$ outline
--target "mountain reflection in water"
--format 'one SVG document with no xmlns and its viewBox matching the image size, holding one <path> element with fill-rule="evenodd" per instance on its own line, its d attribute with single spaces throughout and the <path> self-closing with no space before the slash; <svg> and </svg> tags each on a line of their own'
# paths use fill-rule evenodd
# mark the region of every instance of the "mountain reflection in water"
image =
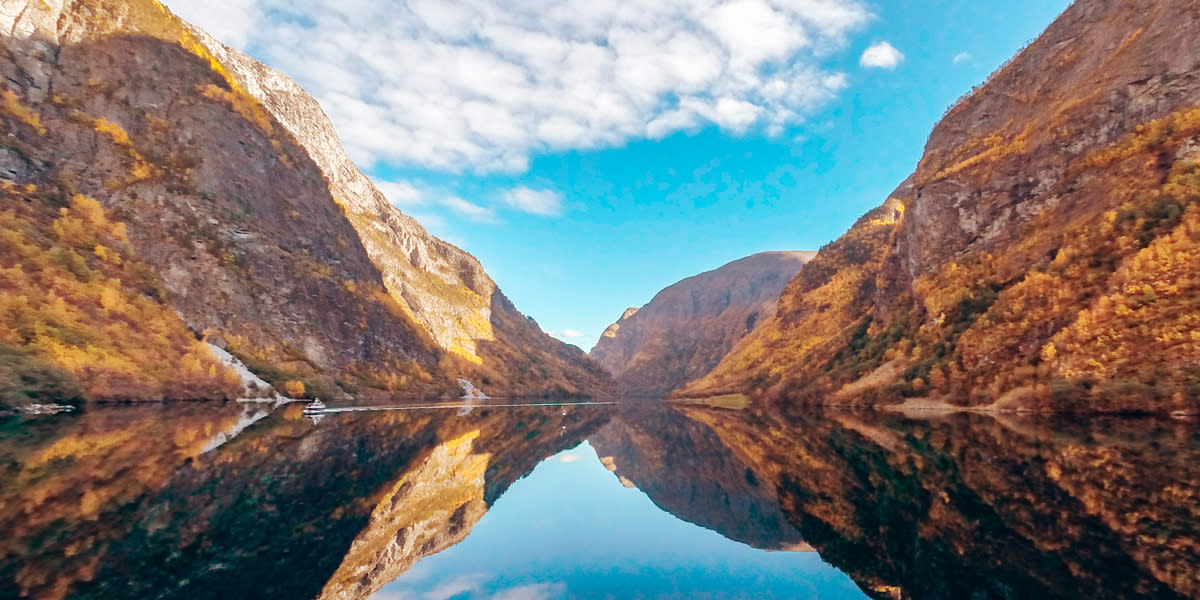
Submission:
<svg viewBox="0 0 1200 600">
<path fill-rule="evenodd" d="M 537 598 L 670 597 L 683 594 L 716 598 L 794 597 L 953 598 L 1200 598 L 1200 440 L 1194 422 L 1097 418 L 1079 421 L 1013 416 L 949 415 L 912 418 L 897 414 L 832 412 L 798 417 L 753 407 L 743 410 L 634 401 L 611 405 L 520 406 L 335 413 L 313 424 L 297 405 L 188 404 L 98 407 L 78 414 L 0 420 L 0 598 L 428 598 L 432 584 L 465 581 L 494 566 Z M 496 590 L 476 583 L 439 592 L 445 598 L 491 598 Z M 580 469 L 568 470 L 547 459 L 572 448 Z M 466 539 L 478 523 L 478 536 L 412 570 L 416 563 Z M 545 526 L 556 513 L 570 516 L 570 525 Z M 540 568 L 563 576 L 554 581 L 535 579 Z M 483 516 L 525 475 L 493 513 Z"/>
</svg>

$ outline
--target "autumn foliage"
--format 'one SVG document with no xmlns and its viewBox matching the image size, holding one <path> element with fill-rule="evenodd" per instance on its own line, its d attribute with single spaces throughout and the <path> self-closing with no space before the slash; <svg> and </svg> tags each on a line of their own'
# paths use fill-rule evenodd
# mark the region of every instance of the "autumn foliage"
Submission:
<svg viewBox="0 0 1200 600">
<path fill-rule="evenodd" d="M 922 274 L 891 297 L 896 259 L 892 253 L 904 219 L 890 225 L 866 217 L 845 236 L 825 249 L 791 285 L 774 326 L 749 339 L 712 374 L 684 391 L 692 393 L 743 389 L 801 398 L 853 403 L 910 397 L 937 397 L 953 403 L 1054 411 L 1192 411 L 1200 394 L 1200 160 L 1179 150 L 1200 134 L 1200 108 L 1182 111 L 1144 125 L 1114 144 L 1084 155 L 1069 166 L 1068 174 L 1087 183 L 1088 205 L 1112 208 L 1068 213 L 1043 208 L 1008 244 L 962 253 L 953 260 Z"/>
<path fill-rule="evenodd" d="M 1121 18 L 1073 9 L 1021 58 L 956 108 L 936 129 L 916 173 L 888 202 L 897 217 L 890 223 L 868 215 L 809 263 L 784 294 L 778 316 L 731 353 L 712 373 L 682 390 L 691 395 L 746 391 L 792 400 L 842 404 L 869 404 L 913 399 L 979 407 L 1049 411 L 1200 412 L 1200 176 L 1200 107 L 1194 106 L 1194 84 L 1177 73 L 1157 73 L 1165 89 L 1124 87 L 1150 63 L 1137 57 L 1160 56 L 1167 37 L 1178 37 L 1169 12 L 1191 10 L 1172 2 L 1153 12 L 1139 12 L 1132 2 L 1106 8 Z M 1133 109 L 1136 102 L 1153 102 L 1154 111 Z M 1105 48 L 1106 54 L 1087 54 L 1088 47 Z"/>
<path fill-rule="evenodd" d="M 4 209 L 0 211 L 0 354 L 8 364 L 24 364 L 24 368 L 0 369 L 0 387 L 7 402 L 52 397 L 137 400 L 172 398 L 217 398 L 235 395 L 240 388 L 240 377 L 217 360 L 207 345 L 186 328 L 177 315 L 162 303 L 162 294 L 156 274 L 132 254 L 123 224 L 110 221 L 98 201 L 79 195 L 66 199 L 57 191 L 3 184 L 0 188 Z"/>
</svg>

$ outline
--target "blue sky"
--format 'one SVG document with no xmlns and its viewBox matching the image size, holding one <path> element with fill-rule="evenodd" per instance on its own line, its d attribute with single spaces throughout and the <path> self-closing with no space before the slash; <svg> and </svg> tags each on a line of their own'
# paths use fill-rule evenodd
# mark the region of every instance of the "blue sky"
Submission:
<svg viewBox="0 0 1200 600">
<path fill-rule="evenodd" d="M 1069 4 L 1064 0 L 666 0 L 650 4 L 612 0 L 339 0 L 169 0 L 169 7 L 224 40 L 295 78 L 323 104 L 351 155 L 396 204 L 440 236 L 474 254 L 520 309 L 560 338 L 589 350 L 599 334 L 629 306 L 641 306 L 666 285 L 758 251 L 817 249 L 846 230 L 857 217 L 880 203 L 914 169 L 930 131 L 947 107 L 1042 31 Z"/>
</svg>

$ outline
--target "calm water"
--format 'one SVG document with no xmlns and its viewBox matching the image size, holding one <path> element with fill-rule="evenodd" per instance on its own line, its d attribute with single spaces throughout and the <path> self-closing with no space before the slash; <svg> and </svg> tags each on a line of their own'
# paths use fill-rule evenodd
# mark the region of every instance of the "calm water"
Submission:
<svg viewBox="0 0 1200 600">
<path fill-rule="evenodd" d="M 830 412 L 795 416 L 753 407 L 742 410 L 633 401 L 613 405 L 509 406 L 334 413 L 314 423 L 295 405 L 190 404 L 96 408 L 79 415 L 9 418 L 0 426 L 0 598 L 361 598 L 396 599 L 721 598 L 1200 598 L 1200 439 L 1195 422 L 1127 419 L 1053 420 L 1035 418 Z"/>
</svg>

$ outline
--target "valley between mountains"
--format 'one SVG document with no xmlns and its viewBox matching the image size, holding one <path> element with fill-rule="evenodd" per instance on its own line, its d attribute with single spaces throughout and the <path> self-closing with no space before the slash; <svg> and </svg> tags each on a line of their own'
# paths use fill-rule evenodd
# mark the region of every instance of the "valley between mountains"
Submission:
<svg viewBox="0 0 1200 600">
<path fill-rule="evenodd" d="M 459 396 L 461 379 L 492 396 L 530 397 L 634 395 L 747 399 L 794 407 L 817 404 L 926 406 L 1062 412 L 1197 413 L 1200 394 L 1200 40 L 1200 4 L 1192 0 L 1080 0 L 992 77 L 952 107 L 933 131 L 913 174 L 841 237 L 814 251 L 757 254 L 677 283 L 613 323 L 589 354 L 549 336 L 508 299 L 473 256 L 436 237 L 392 204 L 349 159 L 321 106 L 292 80 L 184 22 L 155 0 L 12 1 L 0 3 L 0 222 L 0 406 L 9 409 L 34 401 L 151 401 L 281 395 L 296 397 L 430 398 Z"/>
<path fill-rule="evenodd" d="M 710 235 L 714 211 L 676 221 L 660 208 L 700 189 L 634 174 L 644 189 L 677 196 L 629 213 L 589 194 L 589 176 L 617 186 L 625 170 L 564 171 L 558 187 L 577 186 L 564 214 L 461 202 L 506 218 L 501 246 L 550 255 L 524 225 L 568 229 L 580 264 L 618 263 L 620 275 L 576 296 L 569 317 L 604 304 L 603 285 L 632 295 L 654 274 L 644 299 L 623 296 L 596 322 L 590 352 L 559 339 L 587 338 L 513 305 L 537 303 L 504 261 L 458 229 L 439 240 L 437 216 L 387 197 L 381 166 L 351 160 L 357 132 L 290 77 L 173 14 L 157 0 L 0 0 L 0 531 L 0 599 L 259 598 L 497 600 L 571 598 L 823 598 L 887 600 L 1200 598 L 1200 14 L 1200 0 L 1075 0 L 1043 33 L 945 112 L 916 160 L 876 195 L 867 169 L 812 196 L 857 185 L 874 207 L 833 240 L 809 244 L 781 198 L 735 202 L 739 210 L 767 211 L 780 248 L 730 247 L 759 221 L 720 220 L 724 243 Z M 671 140 L 634 136 L 607 158 L 668 154 L 682 139 L 716 177 L 733 180 L 725 145 L 748 162 L 768 163 L 726 131 L 708 138 L 680 128 Z M 894 38 L 906 51 L 875 41 L 852 73 L 895 82 L 921 57 Z M 860 7 L 851 0 L 741 1 L 674 4 L 741 18 L 756 6 L 798 11 Z M 702 267 L 650 247 L 681 232 L 725 253 Z M 470 10 L 526 16 L 524 4 L 434 2 L 467 15 L 452 29 L 475 36 Z M 535 180 L 472 171 L 467 164 L 454 178 L 496 177 L 490 193 Z M 361 3 L 372 17 L 420 3 Z M 524 274 L 555 282 L 549 265 L 523 262 Z M 853 128 L 848 136 L 881 155 L 889 149 Z M 912 11 L 910 2 L 862 1 L 861 7 Z M 580 234 L 592 216 L 616 241 Z M 653 34 L 696 26 L 681 12 Z M 755 148 L 801 142 L 772 139 L 765 122 Z M 769 188 L 738 181 L 743 197 Z M 421 34 L 379 25 L 384 37 Z M 607 254 L 622 244 L 638 262 Z M 577 5 L 550 1 L 555 17 Z M 647 213 L 655 239 L 637 231 Z"/>
</svg>

